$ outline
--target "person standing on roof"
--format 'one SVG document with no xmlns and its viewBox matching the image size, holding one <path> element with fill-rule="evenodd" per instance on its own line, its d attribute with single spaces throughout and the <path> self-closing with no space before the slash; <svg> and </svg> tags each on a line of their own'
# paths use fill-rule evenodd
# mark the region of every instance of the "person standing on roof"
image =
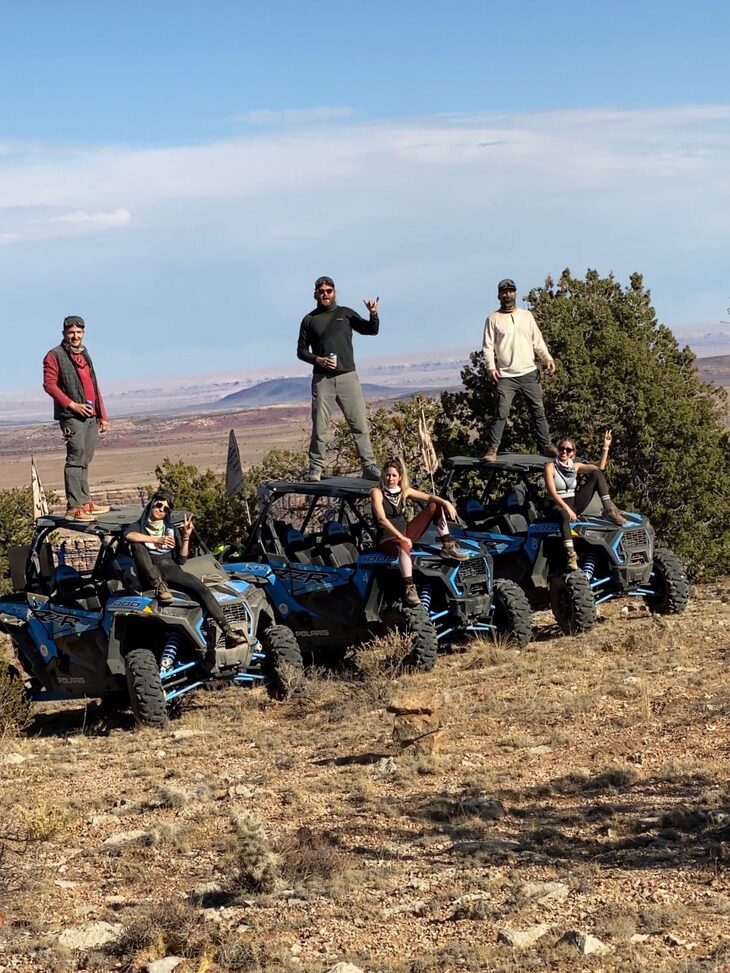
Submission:
<svg viewBox="0 0 730 973">
<path fill-rule="evenodd" d="M 541 454 L 556 456 L 544 408 L 543 397 L 536 360 L 541 362 L 548 374 L 554 374 L 556 366 L 532 313 L 528 310 L 516 307 L 516 285 L 512 279 L 502 279 L 498 285 L 499 309 L 488 316 L 484 326 L 483 351 L 489 376 L 497 385 L 497 403 L 487 436 L 487 449 L 484 459 L 492 462 L 496 460 L 499 447 L 515 396 L 521 392 L 529 409 Z"/>
<path fill-rule="evenodd" d="M 363 478 L 377 481 L 380 477 L 370 439 L 364 398 L 355 366 L 352 339 L 353 330 L 362 335 L 377 335 L 379 331 L 379 298 L 363 301 L 370 317 L 365 321 L 355 310 L 337 304 L 334 280 L 328 276 L 320 276 L 314 283 L 315 308 L 303 318 L 300 326 L 297 349 L 297 357 L 313 366 L 312 389 L 312 431 L 309 452 L 309 481 L 320 481 L 324 465 L 326 441 L 334 402 L 340 407 L 350 428 L 361 463 Z"/>
<path fill-rule="evenodd" d="M 67 518 L 74 521 L 93 521 L 97 515 L 108 512 L 110 507 L 96 504 L 91 499 L 88 478 L 88 469 L 94 455 L 99 431 L 104 434 L 109 428 L 109 421 L 91 358 L 84 344 L 85 326 L 83 318 L 74 315 L 64 318 L 62 343 L 50 350 L 43 359 L 43 389 L 54 401 L 54 419 L 58 420 L 66 445 L 66 458 L 64 472 L 64 482 L 67 506 Z"/>
</svg>

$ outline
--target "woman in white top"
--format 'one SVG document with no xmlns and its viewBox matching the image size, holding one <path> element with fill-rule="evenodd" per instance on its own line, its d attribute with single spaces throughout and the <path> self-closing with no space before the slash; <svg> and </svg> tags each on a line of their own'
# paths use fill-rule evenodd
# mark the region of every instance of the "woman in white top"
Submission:
<svg viewBox="0 0 730 973">
<path fill-rule="evenodd" d="M 545 465 L 543 473 L 550 502 L 546 514 L 560 520 L 562 535 L 567 557 L 567 567 L 569 571 L 578 570 L 578 564 L 571 533 L 570 522 L 578 520 L 580 515 L 589 505 L 594 495 L 598 493 L 603 506 L 603 516 L 621 527 L 627 522 L 611 499 L 604 472 L 612 439 L 612 430 L 606 429 L 599 464 L 574 462 L 575 449 L 573 441 L 566 436 L 559 441 L 555 460 Z M 576 490 L 578 474 L 588 474 L 582 486 Z"/>
</svg>

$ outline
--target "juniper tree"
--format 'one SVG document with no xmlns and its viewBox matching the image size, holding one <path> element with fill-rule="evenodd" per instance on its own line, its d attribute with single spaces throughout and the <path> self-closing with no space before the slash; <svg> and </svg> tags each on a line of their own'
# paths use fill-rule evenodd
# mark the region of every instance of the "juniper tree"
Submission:
<svg viewBox="0 0 730 973">
<path fill-rule="evenodd" d="M 612 275 L 602 277 L 592 269 L 580 280 L 565 269 L 556 284 L 548 277 L 544 286 L 531 290 L 526 298 L 558 366 L 556 374 L 544 381 L 545 406 L 553 435 L 574 437 L 579 457 L 597 458 L 602 430 L 608 426 L 615 431 L 608 472 L 613 494 L 624 509 L 637 509 L 649 516 L 661 539 L 686 559 L 694 572 L 716 573 L 730 569 L 730 460 L 725 392 L 700 380 L 693 351 L 681 347 L 670 330 L 659 322 L 640 274 L 633 274 L 624 288 Z M 466 392 L 442 395 L 444 412 L 457 420 L 457 430 L 440 436 L 439 445 L 450 454 L 484 452 L 488 427 L 496 400 L 496 388 L 489 378 L 481 351 L 473 353 L 461 376 Z M 523 407 L 516 403 L 501 449 L 535 449 L 528 419 Z"/>
</svg>

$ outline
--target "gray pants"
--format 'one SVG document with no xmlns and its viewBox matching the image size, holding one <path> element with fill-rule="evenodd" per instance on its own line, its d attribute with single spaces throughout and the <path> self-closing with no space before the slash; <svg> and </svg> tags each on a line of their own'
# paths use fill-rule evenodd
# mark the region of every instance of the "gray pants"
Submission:
<svg viewBox="0 0 730 973">
<path fill-rule="evenodd" d="M 64 471 L 64 482 L 68 509 L 83 506 L 91 501 L 88 479 L 88 468 L 93 458 L 98 436 L 98 423 L 95 418 L 83 419 L 73 417 L 60 420 L 60 426 L 66 445 L 66 459 Z"/>
<path fill-rule="evenodd" d="M 309 451 L 310 470 L 321 472 L 324 466 L 326 441 L 332 412 L 333 403 L 337 403 L 343 413 L 352 433 L 363 468 L 374 464 L 374 454 L 369 435 L 365 403 L 357 373 L 353 371 L 337 375 L 314 374 L 312 381 L 312 434 Z"/>
<path fill-rule="evenodd" d="M 537 369 L 529 373 L 513 378 L 500 378 L 497 384 L 497 404 L 487 437 L 487 447 L 499 447 L 515 396 L 520 391 L 524 397 L 530 412 L 540 451 L 550 444 L 551 436 L 544 408 L 542 390 Z"/>
</svg>

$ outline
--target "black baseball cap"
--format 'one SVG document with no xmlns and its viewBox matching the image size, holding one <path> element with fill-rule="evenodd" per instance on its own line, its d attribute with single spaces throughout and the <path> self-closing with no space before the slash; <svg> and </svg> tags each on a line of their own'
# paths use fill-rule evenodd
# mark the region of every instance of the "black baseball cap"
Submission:
<svg viewBox="0 0 730 973">
<path fill-rule="evenodd" d="M 315 291 L 324 284 L 331 285 L 334 289 L 335 285 L 332 278 L 328 276 L 321 276 L 316 279 L 314 286 Z"/>
<path fill-rule="evenodd" d="M 515 282 L 512 279 L 506 278 L 499 281 L 498 286 L 498 292 L 504 290 L 517 290 Z"/>
<path fill-rule="evenodd" d="M 64 331 L 73 326 L 77 326 L 81 328 L 81 329 L 85 329 L 85 324 L 83 318 L 79 316 L 73 315 L 64 318 L 63 325 L 63 329 Z"/>
</svg>

